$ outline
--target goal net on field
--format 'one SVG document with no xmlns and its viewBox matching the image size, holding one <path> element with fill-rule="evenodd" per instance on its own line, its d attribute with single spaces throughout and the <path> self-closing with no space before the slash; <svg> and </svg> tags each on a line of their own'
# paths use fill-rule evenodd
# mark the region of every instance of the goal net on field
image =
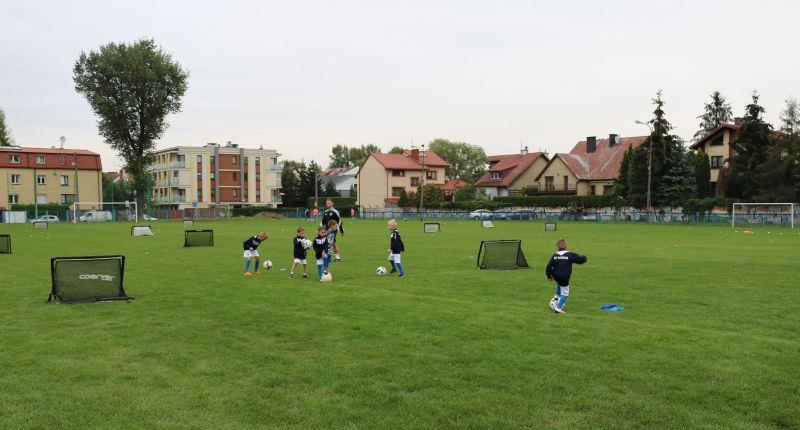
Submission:
<svg viewBox="0 0 800 430">
<path fill-rule="evenodd" d="M 12 253 L 11 242 L 11 238 L 10 234 L 0 234 L 0 254 L 10 254 Z"/>
<path fill-rule="evenodd" d="M 76 202 L 71 205 L 71 214 L 73 223 L 86 222 L 100 222 L 129 221 L 138 222 L 137 202 Z"/>
<path fill-rule="evenodd" d="M 530 268 L 521 249 L 521 240 L 491 240 L 481 242 L 478 255 L 477 264 L 479 269 L 497 269 L 495 270 L 509 269 Z"/>
<path fill-rule="evenodd" d="M 132 226 L 131 229 L 131 235 L 135 237 L 149 236 L 153 236 L 153 233 L 151 228 L 148 224 L 148 226 Z"/>
<path fill-rule="evenodd" d="M 51 275 L 52 283 L 50 296 L 48 301 L 55 300 L 62 303 L 74 303 L 115 300 L 132 300 L 124 291 L 123 282 L 125 256 L 114 256 L 59 257 L 51 258 Z"/>
<path fill-rule="evenodd" d="M 795 218 L 799 209 L 797 204 L 793 203 L 733 203 L 731 214 L 731 227 L 744 226 L 782 226 L 794 228 Z"/>
<path fill-rule="evenodd" d="M 185 230 L 185 236 L 184 247 L 210 246 L 214 246 L 214 234 L 213 230 Z"/>
<path fill-rule="evenodd" d="M 424 232 L 427 233 L 437 233 L 441 231 L 441 228 L 439 223 L 425 223 L 424 226 Z"/>
<path fill-rule="evenodd" d="M 490 220 L 482 220 L 482 228 L 493 228 L 495 227 L 492 221 Z"/>
</svg>

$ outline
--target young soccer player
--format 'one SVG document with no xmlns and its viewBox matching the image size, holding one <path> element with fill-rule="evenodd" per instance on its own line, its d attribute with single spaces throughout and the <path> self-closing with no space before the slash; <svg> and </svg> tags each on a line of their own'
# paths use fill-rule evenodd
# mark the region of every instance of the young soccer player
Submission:
<svg viewBox="0 0 800 430">
<path fill-rule="evenodd" d="M 389 252 L 389 260 L 392 268 L 390 273 L 395 273 L 399 271 L 401 277 L 405 277 L 405 273 L 402 264 L 401 254 L 405 251 L 403 242 L 397 229 L 397 221 L 393 219 L 388 221 L 387 228 L 391 231 L 390 240 L 390 247 L 387 251 Z"/>
<path fill-rule="evenodd" d="M 245 269 L 244 276 L 251 276 L 252 274 L 250 270 L 251 263 L 255 263 L 255 274 L 260 275 L 259 268 L 260 270 L 260 257 L 257 249 L 260 244 L 268 238 L 268 234 L 265 232 L 261 232 L 256 235 L 244 241 L 243 246 L 244 252 L 243 256 L 245 260 Z"/>
<path fill-rule="evenodd" d="M 293 244 L 294 248 L 293 253 L 293 262 L 290 273 L 290 278 L 294 278 L 296 266 L 301 263 L 303 267 L 303 278 L 308 278 L 307 271 L 307 249 L 303 245 L 305 238 L 305 231 L 303 227 L 297 227 L 297 236 L 293 240 Z"/>
<path fill-rule="evenodd" d="M 329 268 L 330 257 L 329 252 L 330 246 L 328 239 L 327 231 L 325 227 L 319 226 L 317 229 L 317 236 L 314 240 L 312 245 L 315 252 L 315 257 L 317 261 L 317 268 L 320 281 L 322 281 L 322 275 L 328 272 Z"/>
<path fill-rule="evenodd" d="M 549 280 L 555 280 L 556 284 L 556 289 L 555 294 L 550 304 L 551 308 L 557 313 L 564 313 L 564 305 L 569 295 L 570 285 L 570 280 L 573 264 L 583 264 L 587 261 L 587 257 L 568 250 L 566 240 L 562 238 L 557 241 L 556 244 L 558 250 L 551 258 L 546 267 L 546 275 Z"/>
</svg>

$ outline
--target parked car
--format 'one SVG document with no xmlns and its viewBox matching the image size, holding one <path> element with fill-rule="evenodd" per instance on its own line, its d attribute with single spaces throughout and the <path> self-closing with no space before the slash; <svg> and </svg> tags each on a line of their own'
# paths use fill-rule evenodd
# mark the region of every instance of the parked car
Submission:
<svg viewBox="0 0 800 430">
<path fill-rule="evenodd" d="M 492 219 L 494 215 L 492 211 L 484 209 L 477 209 L 477 210 L 470 212 L 469 217 L 470 219 L 477 220 L 485 220 Z"/>
<path fill-rule="evenodd" d="M 157 221 L 158 219 L 154 217 L 150 216 L 146 214 L 143 214 L 143 220 L 146 221 Z M 128 217 L 128 221 L 136 221 L 136 215 L 134 214 L 130 214 Z"/>
<path fill-rule="evenodd" d="M 494 219 L 497 220 L 508 220 L 513 219 L 513 211 L 510 209 L 501 209 L 494 212 Z"/>
<path fill-rule="evenodd" d="M 88 211 L 79 216 L 79 222 L 105 222 L 114 220 L 110 211 L 99 211 L 95 210 L 93 211 Z"/>
<path fill-rule="evenodd" d="M 30 221 L 31 223 L 40 222 L 55 223 L 60 221 L 58 217 L 55 215 L 43 215 L 38 218 L 33 219 Z"/>
<path fill-rule="evenodd" d="M 536 219 L 536 213 L 531 209 L 520 209 L 513 212 L 508 219 L 513 220 L 532 220 Z"/>
</svg>

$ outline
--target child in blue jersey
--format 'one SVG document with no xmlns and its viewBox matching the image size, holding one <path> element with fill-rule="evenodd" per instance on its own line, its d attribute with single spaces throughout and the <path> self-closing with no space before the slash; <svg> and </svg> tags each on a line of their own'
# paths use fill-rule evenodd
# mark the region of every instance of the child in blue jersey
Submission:
<svg viewBox="0 0 800 430">
<path fill-rule="evenodd" d="M 260 232 L 259 234 L 250 238 L 243 242 L 243 247 L 244 251 L 243 256 L 245 260 L 245 269 L 244 276 L 251 276 L 250 267 L 253 262 L 254 265 L 255 274 L 259 275 L 260 263 L 260 257 L 257 249 L 261 243 L 268 238 L 268 234 L 265 232 Z"/>
<path fill-rule="evenodd" d="M 329 246 L 328 255 L 329 264 L 333 261 L 337 253 L 336 240 L 337 233 L 339 230 L 339 223 L 335 220 L 332 219 L 327 222 L 327 227 L 326 234 L 328 237 Z M 337 257 L 337 261 L 339 260 Z"/>
<path fill-rule="evenodd" d="M 546 267 L 546 275 L 549 280 L 555 280 L 556 284 L 556 289 L 555 294 L 550 303 L 551 309 L 557 313 L 564 313 L 564 305 L 569 295 L 570 287 L 570 280 L 573 264 L 583 264 L 587 261 L 587 257 L 568 250 L 566 240 L 562 238 L 557 241 L 556 244 L 558 250 L 551 258 Z"/>
<path fill-rule="evenodd" d="M 329 272 L 330 254 L 330 244 L 328 241 L 328 235 L 325 227 L 319 226 L 317 229 L 317 237 L 313 240 L 312 245 L 315 252 L 315 256 L 317 264 L 318 274 L 321 282 L 322 275 Z"/>
</svg>

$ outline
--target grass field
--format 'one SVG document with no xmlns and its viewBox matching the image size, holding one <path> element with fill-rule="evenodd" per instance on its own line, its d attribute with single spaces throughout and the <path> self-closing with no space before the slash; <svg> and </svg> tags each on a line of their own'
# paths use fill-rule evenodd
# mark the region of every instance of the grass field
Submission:
<svg viewBox="0 0 800 430">
<path fill-rule="evenodd" d="M 347 222 L 347 234 L 341 241 L 343 262 L 332 265 L 334 283 L 287 278 L 295 220 L 239 220 L 197 224 L 216 230 L 215 248 L 182 248 L 183 228 L 180 223 L 155 222 L 155 237 L 131 238 L 128 224 L 84 225 L 61 224 L 39 231 L 28 225 L 0 225 L 0 231 L 13 234 L 14 255 L 0 255 L 0 428 L 197 428 L 220 429 L 263 428 L 528 428 L 591 429 L 608 428 L 800 429 L 800 236 L 798 230 L 757 228 L 752 236 L 734 232 L 730 227 L 559 224 L 559 232 L 544 232 L 540 223 L 496 222 L 496 229 L 481 229 L 476 222 L 444 221 L 441 234 L 423 234 L 419 221 L 401 222 L 408 277 L 375 276 L 375 268 L 385 263 L 388 234 L 384 221 Z M 136 299 L 130 302 L 66 305 L 44 304 L 50 289 L 49 257 L 120 253 L 127 257 L 125 288 Z M 567 237 L 573 250 L 589 255 L 588 264 L 576 267 L 567 315 L 554 315 L 547 305 L 553 291 L 542 270 L 560 236 Z M 481 239 L 520 238 L 532 270 L 478 271 L 474 259 Z M 272 234 L 259 252 L 276 266 L 261 277 L 242 277 L 241 242 L 261 229 Z M 611 313 L 597 309 L 608 302 L 626 307 L 623 313 Z"/>
</svg>

